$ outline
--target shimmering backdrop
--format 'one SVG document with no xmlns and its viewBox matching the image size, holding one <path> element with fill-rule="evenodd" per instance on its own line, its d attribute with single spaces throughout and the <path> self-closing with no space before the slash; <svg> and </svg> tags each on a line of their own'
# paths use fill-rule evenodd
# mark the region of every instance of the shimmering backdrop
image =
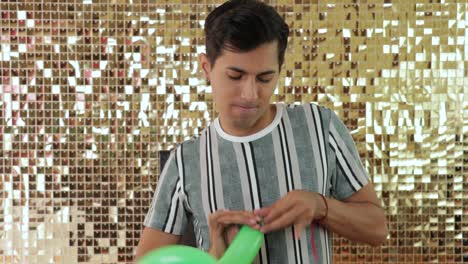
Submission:
<svg viewBox="0 0 468 264">
<path fill-rule="evenodd" d="M 204 50 L 203 20 L 219 2 L 186 0 L 164 1 L 0 1 L 0 76 L 0 178 L 0 263 L 119 263 L 130 262 L 142 228 L 142 222 L 158 180 L 159 166 L 158 151 L 165 150 L 197 133 L 215 117 L 210 88 L 202 79 L 196 55 Z M 388 215 L 390 234 L 385 246 L 372 248 L 334 236 L 335 263 L 468 263 L 468 96 L 468 1 L 333 1 L 271 1 L 291 27 L 289 49 L 274 101 L 291 103 L 316 102 L 334 109 L 350 129 Z"/>
</svg>

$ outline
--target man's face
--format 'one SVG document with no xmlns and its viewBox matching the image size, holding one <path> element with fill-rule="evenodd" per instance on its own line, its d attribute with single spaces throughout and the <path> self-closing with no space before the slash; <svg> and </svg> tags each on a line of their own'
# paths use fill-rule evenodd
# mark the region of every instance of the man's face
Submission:
<svg viewBox="0 0 468 264">
<path fill-rule="evenodd" d="M 257 125 L 261 127 L 264 122 L 270 122 L 270 108 L 269 101 L 277 84 L 279 73 L 277 41 L 266 43 L 249 52 L 235 52 L 224 50 L 218 58 L 212 68 L 205 54 L 200 57 L 200 62 L 206 76 L 210 80 L 213 91 L 213 99 L 220 118 L 221 123 L 224 129 L 238 132 L 242 135 L 242 131 L 248 132 L 254 130 Z"/>
</svg>

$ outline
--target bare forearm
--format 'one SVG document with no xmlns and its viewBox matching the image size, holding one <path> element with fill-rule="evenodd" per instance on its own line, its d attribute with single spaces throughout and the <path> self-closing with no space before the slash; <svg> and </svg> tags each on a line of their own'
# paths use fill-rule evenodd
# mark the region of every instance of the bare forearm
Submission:
<svg viewBox="0 0 468 264">
<path fill-rule="evenodd" d="M 386 219 L 384 210 L 376 205 L 368 202 L 342 202 L 331 198 L 327 198 L 328 208 L 328 214 L 326 218 L 319 223 L 330 230 L 342 236 L 354 241 L 363 242 L 375 246 L 382 244 L 385 240 L 388 232 L 386 223 Z"/>
</svg>

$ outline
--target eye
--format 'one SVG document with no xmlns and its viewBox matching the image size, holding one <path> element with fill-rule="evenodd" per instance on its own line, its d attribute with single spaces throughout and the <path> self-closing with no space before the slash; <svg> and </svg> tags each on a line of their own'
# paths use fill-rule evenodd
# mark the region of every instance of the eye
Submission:
<svg viewBox="0 0 468 264">
<path fill-rule="evenodd" d="M 240 80 L 242 76 L 241 74 L 237 75 L 229 75 L 228 73 L 228 77 L 233 80 Z"/>
<path fill-rule="evenodd" d="M 271 78 L 257 78 L 257 80 L 263 83 L 267 83 L 271 81 L 273 79 Z"/>
</svg>

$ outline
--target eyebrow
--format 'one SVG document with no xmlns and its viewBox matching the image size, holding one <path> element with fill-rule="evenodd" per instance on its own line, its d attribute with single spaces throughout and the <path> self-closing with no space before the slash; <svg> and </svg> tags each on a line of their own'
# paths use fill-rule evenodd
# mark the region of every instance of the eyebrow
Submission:
<svg viewBox="0 0 468 264">
<path fill-rule="evenodd" d="M 244 73 L 242 74 L 246 73 L 246 71 L 242 69 L 235 67 L 228 67 L 226 68 L 234 71 L 235 71 L 239 73 Z M 277 71 L 272 70 L 269 70 L 262 72 L 257 75 L 259 76 L 266 75 L 275 73 Z"/>
</svg>

